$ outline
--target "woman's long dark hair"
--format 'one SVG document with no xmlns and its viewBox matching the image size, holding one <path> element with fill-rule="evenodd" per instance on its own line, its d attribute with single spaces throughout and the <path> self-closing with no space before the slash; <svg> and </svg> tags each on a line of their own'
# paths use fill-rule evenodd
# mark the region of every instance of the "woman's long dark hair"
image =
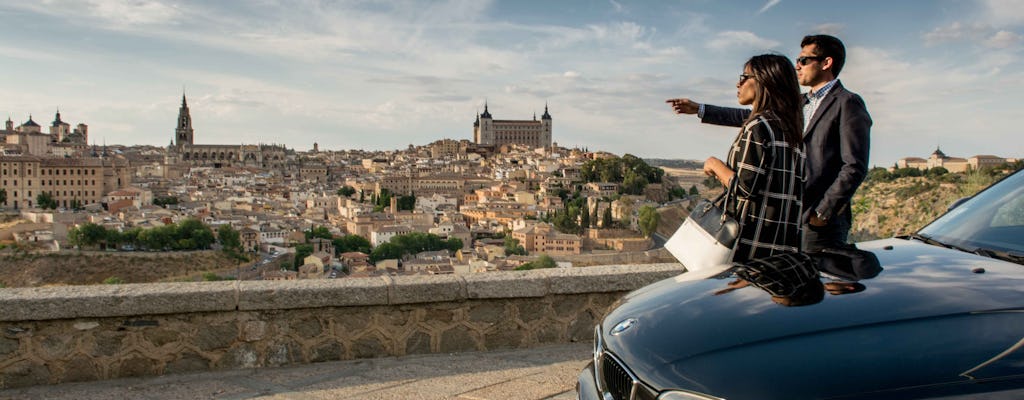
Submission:
<svg viewBox="0 0 1024 400">
<path fill-rule="evenodd" d="M 757 85 L 753 102 L 753 110 L 747 122 L 754 120 L 760 115 L 777 118 L 784 132 L 785 141 L 793 148 L 800 148 L 802 143 L 803 129 L 803 99 L 798 82 L 794 66 L 788 57 L 775 54 L 764 54 L 751 57 L 745 65 L 749 68 Z"/>
</svg>

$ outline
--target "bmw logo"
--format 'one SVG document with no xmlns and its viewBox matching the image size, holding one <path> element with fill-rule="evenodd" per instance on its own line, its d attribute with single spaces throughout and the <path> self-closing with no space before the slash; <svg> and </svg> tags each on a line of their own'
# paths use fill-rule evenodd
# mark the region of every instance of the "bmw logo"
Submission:
<svg viewBox="0 0 1024 400">
<path fill-rule="evenodd" d="M 620 322 L 613 327 L 610 332 L 611 335 L 616 336 L 625 332 L 633 327 L 638 323 L 637 319 L 633 318 L 629 318 Z"/>
</svg>

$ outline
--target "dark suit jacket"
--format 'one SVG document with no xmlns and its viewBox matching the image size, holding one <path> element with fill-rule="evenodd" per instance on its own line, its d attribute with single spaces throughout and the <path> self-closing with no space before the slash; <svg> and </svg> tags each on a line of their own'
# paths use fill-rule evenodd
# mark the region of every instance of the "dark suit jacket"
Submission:
<svg viewBox="0 0 1024 400">
<path fill-rule="evenodd" d="M 864 102 L 859 95 L 845 89 L 840 82 L 836 82 L 817 109 L 805 130 L 803 142 L 806 155 L 806 178 L 803 205 L 805 222 L 809 220 L 811 213 L 817 211 L 831 221 L 841 218 L 851 220 L 850 202 L 855 192 L 866 176 L 868 168 L 871 120 Z M 740 127 L 750 114 L 751 110 L 705 105 L 702 123 Z"/>
</svg>

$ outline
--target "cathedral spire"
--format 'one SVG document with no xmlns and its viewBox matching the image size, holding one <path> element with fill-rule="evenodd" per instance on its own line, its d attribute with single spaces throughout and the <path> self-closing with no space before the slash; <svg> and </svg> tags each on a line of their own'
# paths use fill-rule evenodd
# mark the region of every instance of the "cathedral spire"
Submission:
<svg viewBox="0 0 1024 400">
<path fill-rule="evenodd" d="M 184 92 L 183 91 L 182 100 L 182 104 L 180 108 L 175 131 L 175 142 L 179 147 L 186 144 L 190 145 L 194 144 L 194 132 L 192 126 L 190 113 Z"/>
</svg>

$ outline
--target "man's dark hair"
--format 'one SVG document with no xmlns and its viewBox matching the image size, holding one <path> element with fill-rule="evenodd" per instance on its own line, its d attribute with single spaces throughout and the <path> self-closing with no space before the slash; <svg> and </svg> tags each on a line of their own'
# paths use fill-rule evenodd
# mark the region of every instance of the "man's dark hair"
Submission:
<svg viewBox="0 0 1024 400">
<path fill-rule="evenodd" d="M 845 48 L 841 40 L 833 36 L 827 35 L 808 35 L 803 38 L 801 42 L 801 48 L 812 44 L 816 45 L 816 56 L 830 57 L 834 60 L 831 68 L 834 78 L 838 77 L 845 63 L 846 53 Z"/>
</svg>

